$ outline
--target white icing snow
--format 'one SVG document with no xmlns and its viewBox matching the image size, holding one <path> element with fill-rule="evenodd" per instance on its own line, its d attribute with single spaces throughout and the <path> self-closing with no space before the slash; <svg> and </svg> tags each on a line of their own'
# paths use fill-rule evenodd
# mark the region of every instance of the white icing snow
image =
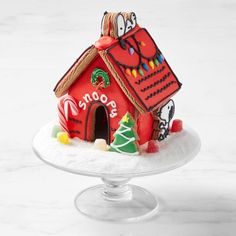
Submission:
<svg viewBox="0 0 236 236">
<path fill-rule="evenodd" d="M 200 141 L 198 135 L 191 129 L 186 126 L 182 132 L 170 135 L 165 141 L 161 142 L 160 152 L 152 154 L 144 153 L 145 145 L 142 146 L 142 151 L 141 155 L 135 156 L 131 156 L 120 154 L 115 152 L 103 151 L 94 148 L 92 143 L 81 140 L 77 138 L 71 139 L 71 145 L 64 145 L 58 142 L 56 138 L 51 137 L 51 132 L 52 128 L 57 122 L 53 121 L 41 128 L 40 130 L 36 135 L 33 141 L 33 146 L 35 151 L 40 158 L 47 163 L 56 167 L 70 172 L 87 175 L 96 176 L 102 176 L 107 175 L 116 177 L 127 177 L 138 176 L 162 172 L 176 168 L 190 161 L 196 154 L 199 150 L 200 146 Z"/>
</svg>

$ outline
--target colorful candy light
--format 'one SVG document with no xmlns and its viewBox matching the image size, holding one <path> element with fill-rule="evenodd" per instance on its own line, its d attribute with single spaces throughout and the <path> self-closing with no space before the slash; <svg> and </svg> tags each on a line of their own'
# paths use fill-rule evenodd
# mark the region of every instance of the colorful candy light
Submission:
<svg viewBox="0 0 236 236">
<path fill-rule="evenodd" d="M 147 65 L 148 64 L 143 63 L 142 66 L 144 70 L 148 71 L 149 69 Z"/>
<path fill-rule="evenodd" d="M 146 45 L 142 40 L 141 42 L 141 46 L 146 46 Z"/>
<path fill-rule="evenodd" d="M 132 69 L 132 74 L 136 79 L 137 75 L 137 71 L 134 69 Z"/>
<path fill-rule="evenodd" d="M 162 54 L 160 54 L 157 58 L 157 60 L 160 62 L 158 63 L 162 63 L 164 60 L 164 58 Z"/>
<path fill-rule="evenodd" d="M 149 61 L 149 65 L 153 70 L 155 66 L 153 60 L 151 60 Z"/>
<path fill-rule="evenodd" d="M 141 70 L 139 67 L 138 72 L 141 76 L 144 76 L 144 74 L 142 70 L 142 68 Z"/>
<path fill-rule="evenodd" d="M 131 70 L 128 68 L 127 67 L 125 71 L 126 73 L 126 74 L 130 76 L 131 74 Z"/>
<path fill-rule="evenodd" d="M 130 47 L 129 50 L 129 54 L 132 55 L 134 54 L 134 48 Z"/>
<path fill-rule="evenodd" d="M 157 67 L 159 64 L 158 60 L 156 59 L 154 59 L 154 62 Z"/>
</svg>

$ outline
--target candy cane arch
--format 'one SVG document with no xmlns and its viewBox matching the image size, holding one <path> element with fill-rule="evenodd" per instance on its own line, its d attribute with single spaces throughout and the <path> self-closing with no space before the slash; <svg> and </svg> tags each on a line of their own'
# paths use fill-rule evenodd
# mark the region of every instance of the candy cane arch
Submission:
<svg viewBox="0 0 236 236">
<path fill-rule="evenodd" d="M 58 104 L 59 118 L 59 122 L 63 130 L 69 133 L 68 127 L 67 125 L 69 117 L 69 109 L 74 117 L 75 116 L 78 115 L 79 112 L 77 104 L 73 97 L 69 96 L 71 95 L 67 95 L 63 97 L 62 97 L 59 102 Z"/>
</svg>

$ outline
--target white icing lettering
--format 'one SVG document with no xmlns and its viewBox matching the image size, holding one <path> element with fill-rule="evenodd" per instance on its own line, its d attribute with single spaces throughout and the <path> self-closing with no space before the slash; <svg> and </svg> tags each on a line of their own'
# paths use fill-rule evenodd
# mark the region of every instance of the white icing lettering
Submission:
<svg viewBox="0 0 236 236">
<path fill-rule="evenodd" d="M 91 95 L 87 93 L 81 98 L 83 98 L 82 102 L 81 99 L 78 104 L 81 109 L 86 110 L 87 106 L 87 103 L 94 101 L 100 101 L 105 105 L 108 107 L 109 105 L 112 108 L 110 114 L 108 115 L 112 118 L 116 117 L 117 115 L 117 106 L 115 101 L 114 100 L 108 101 L 108 97 L 104 94 L 99 95 L 95 90 Z"/>
<path fill-rule="evenodd" d="M 103 93 L 100 97 L 101 102 L 105 104 L 106 103 L 108 99 L 106 95 L 104 94 Z"/>
<path fill-rule="evenodd" d="M 89 101 L 93 101 L 92 100 L 89 94 L 85 94 L 83 97 L 83 98 L 87 104 Z"/>
<path fill-rule="evenodd" d="M 81 101 L 79 101 L 79 107 L 83 109 L 84 111 L 86 108 L 86 103 Z"/>
<path fill-rule="evenodd" d="M 93 92 L 92 94 L 92 98 L 97 101 L 98 99 L 99 101 L 99 96 L 97 92 Z"/>
<path fill-rule="evenodd" d="M 117 116 L 117 109 L 112 109 L 110 115 L 111 118 L 113 118 Z"/>
<path fill-rule="evenodd" d="M 111 100 L 113 101 L 108 102 L 107 105 L 107 106 L 111 105 L 111 107 L 116 108 L 116 104 L 115 101 Z"/>
</svg>

